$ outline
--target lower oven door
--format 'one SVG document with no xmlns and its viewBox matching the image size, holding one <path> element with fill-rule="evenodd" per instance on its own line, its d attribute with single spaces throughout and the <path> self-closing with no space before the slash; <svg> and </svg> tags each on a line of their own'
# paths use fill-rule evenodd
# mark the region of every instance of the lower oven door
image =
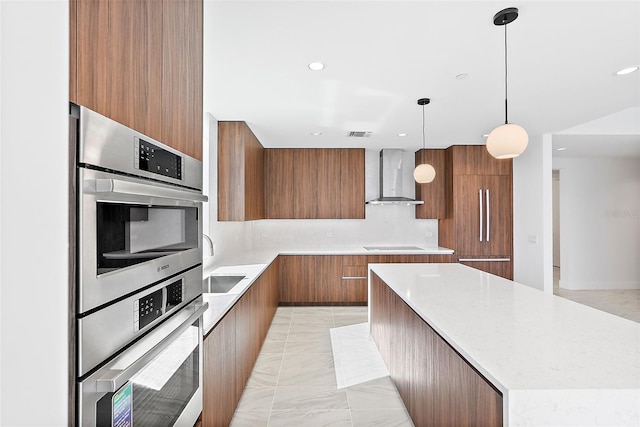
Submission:
<svg viewBox="0 0 640 427">
<path fill-rule="evenodd" d="M 118 356 L 78 383 L 78 425 L 107 427 L 118 426 L 154 427 L 163 426 L 193 426 L 202 410 L 202 316 L 208 305 L 197 300 L 160 325 Z"/>
</svg>

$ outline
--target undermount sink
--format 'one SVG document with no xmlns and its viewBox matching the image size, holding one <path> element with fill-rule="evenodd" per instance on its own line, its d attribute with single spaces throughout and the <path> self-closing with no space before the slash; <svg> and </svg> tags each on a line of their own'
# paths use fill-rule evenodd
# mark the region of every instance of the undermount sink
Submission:
<svg viewBox="0 0 640 427">
<path fill-rule="evenodd" d="M 208 293 L 227 293 L 233 289 L 241 280 L 245 279 L 246 276 L 242 275 L 211 275 L 204 279 L 203 280 L 203 292 Z"/>
<path fill-rule="evenodd" d="M 364 249 L 368 251 L 424 251 L 425 249 L 415 246 L 365 246 Z"/>
</svg>

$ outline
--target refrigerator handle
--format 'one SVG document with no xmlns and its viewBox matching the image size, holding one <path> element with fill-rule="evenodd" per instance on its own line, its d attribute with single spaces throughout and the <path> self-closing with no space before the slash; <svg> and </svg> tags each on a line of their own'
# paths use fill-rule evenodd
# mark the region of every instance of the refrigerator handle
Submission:
<svg viewBox="0 0 640 427">
<path fill-rule="evenodd" d="M 482 231 L 483 223 L 483 206 L 482 189 L 479 189 L 479 241 L 482 242 L 483 240 L 483 229 Z"/>
<path fill-rule="evenodd" d="M 486 210 L 487 214 L 486 223 L 486 241 L 489 242 L 490 238 L 490 221 L 491 223 L 490 216 L 491 212 L 490 205 L 490 196 L 489 189 L 486 189 Z"/>
</svg>

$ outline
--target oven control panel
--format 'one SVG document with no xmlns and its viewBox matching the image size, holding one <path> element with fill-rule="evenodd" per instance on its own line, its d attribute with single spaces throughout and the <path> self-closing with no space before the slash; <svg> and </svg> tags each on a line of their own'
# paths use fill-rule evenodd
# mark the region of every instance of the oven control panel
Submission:
<svg viewBox="0 0 640 427">
<path fill-rule="evenodd" d="M 182 180 L 183 162 L 182 156 L 178 155 L 142 139 L 135 137 L 135 144 L 134 167 L 137 169 L 161 175 L 180 180 Z"/>
<path fill-rule="evenodd" d="M 176 307 L 184 301 L 185 293 L 184 279 L 179 279 L 164 287 L 150 293 L 138 299 L 133 301 L 134 323 L 134 332 L 138 332 Z"/>
</svg>

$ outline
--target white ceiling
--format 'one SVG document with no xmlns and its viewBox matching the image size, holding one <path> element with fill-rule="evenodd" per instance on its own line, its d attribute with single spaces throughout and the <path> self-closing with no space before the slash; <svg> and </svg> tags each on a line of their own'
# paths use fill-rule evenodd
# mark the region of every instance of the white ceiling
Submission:
<svg viewBox="0 0 640 427">
<path fill-rule="evenodd" d="M 422 147 L 422 108 L 415 103 L 419 97 L 431 97 L 431 104 L 426 107 L 426 139 L 428 147 L 447 147 L 453 144 L 483 144 L 482 136 L 504 121 L 504 28 L 493 25 L 493 15 L 505 7 L 519 7 L 520 17 L 508 26 L 509 54 L 509 121 L 522 125 L 532 135 L 555 133 L 640 105 L 640 71 L 621 77 L 612 74 L 619 69 L 640 63 L 640 1 L 514 1 L 408 1 L 205 1 L 205 110 L 219 120 L 245 120 L 265 147 L 334 147 L 401 148 L 414 151 Z M 373 131 L 371 138 L 346 138 L 348 131 Z M 323 61 L 327 67 L 321 72 L 311 72 L 306 66 L 313 61 Z M 470 75 L 462 81 L 455 78 L 461 72 Z M 565 135 L 567 143 L 579 136 Z M 396 136 L 402 132 L 410 134 L 404 138 Z M 312 136 L 311 132 L 322 132 L 322 136 Z"/>
</svg>

